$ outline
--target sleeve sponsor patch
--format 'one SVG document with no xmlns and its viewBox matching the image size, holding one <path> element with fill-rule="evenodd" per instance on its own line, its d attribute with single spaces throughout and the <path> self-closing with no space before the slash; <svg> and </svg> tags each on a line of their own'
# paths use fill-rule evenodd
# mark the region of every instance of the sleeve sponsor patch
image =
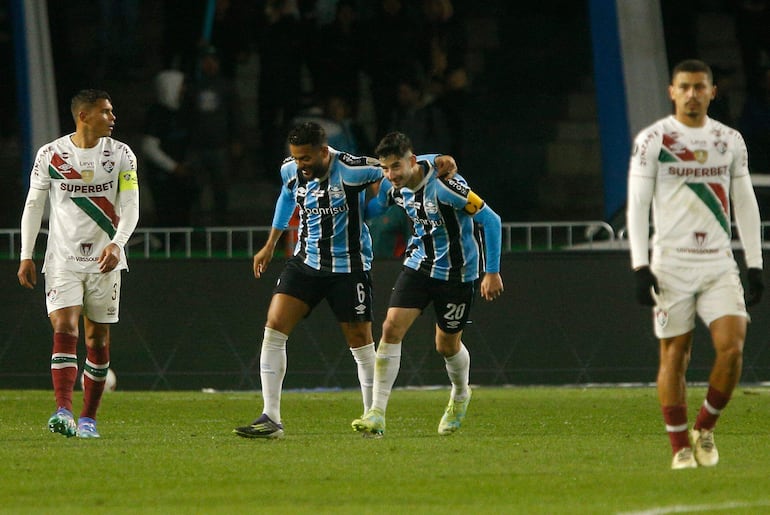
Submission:
<svg viewBox="0 0 770 515">
<path fill-rule="evenodd" d="M 379 162 L 371 157 L 363 156 L 354 156 L 350 154 L 343 152 L 339 152 L 339 160 L 343 163 L 349 166 L 375 166 L 379 167 Z"/>
<path fill-rule="evenodd" d="M 465 184 L 459 181 L 454 178 L 448 179 L 441 177 L 440 179 L 449 189 L 455 193 L 464 197 L 467 197 L 470 192 L 470 188 Z"/>
<path fill-rule="evenodd" d="M 120 173 L 119 180 L 119 191 L 135 190 L 138 189 L 138 185 L 137 172 L 134 170 L 128 170 Z"/>
</svg>

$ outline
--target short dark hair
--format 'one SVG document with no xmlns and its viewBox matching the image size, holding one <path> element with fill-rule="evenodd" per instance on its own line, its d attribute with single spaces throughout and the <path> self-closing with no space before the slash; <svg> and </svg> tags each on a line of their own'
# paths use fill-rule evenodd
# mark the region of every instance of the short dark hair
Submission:
<svg viewBox="0 0 770 515">
<path fill-rule="evenodd" d="M 106 91 L 95 89 L 83 89 L 76 93 L 71 100 L 71 111 L 73 118 L 77 121 L 78 112 L 82 109 L 83 106 L 93 106 L 98 100 L 105 99 L 111 102 L 112 100 L 110 96 Z"/>
<path fill-rule="evenodd" d="M 411 141 L 408 136 L 400 132 L 395 131 L 387 134 L 381 139 L 375 150 L 376 157 L 385 157 L 393 155 L 403 156 L 413 151 L 413 146 Z"/>
<path fill-rule="evenodd" d="M 313 122 L 304 122 L 292 128 L 288 135 L 288 144 L 297 146 L 304 145 L 321 146 L 327 143 L 327 137 L 324 129 L 320 124 Z"/>
<path fill-rule="evenodd" d="M 671 78 L 673 84 L 674 77 L 679 73 L 704 73 L 707 75 L 709 82 L 713 83 L 714 79 L 711 67 L 703 61 L 696 59 L 687 59 L 676 64 L 672 71 Z"/>
</svg>

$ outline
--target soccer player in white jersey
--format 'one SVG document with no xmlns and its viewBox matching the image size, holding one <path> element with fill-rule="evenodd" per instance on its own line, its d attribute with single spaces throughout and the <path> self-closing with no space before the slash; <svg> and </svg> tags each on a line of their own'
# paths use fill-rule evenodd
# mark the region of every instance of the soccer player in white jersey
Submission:
<svg viewBox="0 0 770 515">
<path fill-rule="evenodd" d="M 125 247 L 137 224 L 139 216 L 139 198 L 136 157 L 128 145 L 111 138 L 116 119 L 109 94 L 103 91 L 89 89 L 78 92 L 72 99 L 71 110 L 76 126 L 75 132 L 42 146 L 38 151 L 31 173 L 30 185 L 21 220 L 21 260 L 17 275 L 21 286 L 31 289 L 37 285 L 37 274 L 33 256 L 35 243 L 40 230 L 46 201 L 51 202 L 44 264 L 46 305 L 53 332 L 53 348 L 50 367 L 57 409 L 48 421 L 49 429 L 69 437 L 95 438 L 100 436 L 96 427 L 96 415 L 101 400 L 110 363 L 110 325 L 118 321 L 122 269 L 127 269 Z M 78 373 L 77 347 L 81 314 L 84 320 L 86 355 L 83 373 L 84 401 L 77 424 L 73 417 L 72 396 Z"/>
<path fill-rule="evenodd" d="M 685 60 L 674 67 L 668 92 L 676 111 L 639 132 L 635 140 L 629 168 L 627 223 L 638 303 L 653 307 L 654 332 L 660 340 L 657 382 L 658 395 L 673 454 L 672 469 L 681 469 L 716 465 L 719 458 L 712 431 L 741 376 L 743 348 L 749 316 L 746 309 L 760 300 L 764 288 L 763 283 L 759 209 L 750 179 L 746 146 L 739 132 L 707 116 L 707 110 L 716 93 L 712 72 L 707 64 L 697 60 Z M 715 354 L 705 399 L 689 434 L 686 400 L 686 372 L 691 351 L 696 314 L 709 329 Z M 745 300 L 737 263 L 733 255 L 731 214 L 735 221 L 745 255 L 748 289 Z M 649 227 L 651 210 L 654 233 L 650 250 Z"/>
</svg>

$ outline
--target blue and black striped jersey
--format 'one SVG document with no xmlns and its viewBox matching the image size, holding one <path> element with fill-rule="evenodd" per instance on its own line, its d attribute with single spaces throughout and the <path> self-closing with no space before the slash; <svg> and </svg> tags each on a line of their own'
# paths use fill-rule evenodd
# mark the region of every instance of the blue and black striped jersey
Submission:
<svg viewBox="0 0 770 515">
<path fill-rule="evenodd" d="M 364 221 L 365 196 L 367 187 L 380 181 L 384 175 L 376 161 L 370 158 L 353 156 L 330 148 L 331 160 L 329 172 L 325 177 L 308 180 L 298 173 L 296 162 L 291 158 L 286 159 L 281 168 L 282 187 L 278 205 L 292 206 L 291 210 L 277 208 L 272 226 L 279 229 L 287 229 L 295 205 L 299 206 L 299 238 L 293 254 L 300 257 L 305 264 L 316 270 L 338 273 L 370 270 L 372 258 L 372 244 L 369 230 Z"/>
<path fill-rule="evenodd" d="M 463 178 L 458 173 L 451 179 L 438 178 L 434 166 L 434 159 L 424 160 L 425 156 L 418 156 L 418 164 L 425 172 L 425 177 L 414 191 L 404 187 L 397 191 L 386 178 L 382 183 L 379 200 L 386 198 L 388 203 L 395 203 L 403 208 L 411 220 L 413 233 L 406 250 L 404 265 L 437 279 L 449 281 L 469 282 L 478 278 L 480 270 L 480 244 L 474 231 L 474 219 L 467 209 L 472 203 L 470 196 L 481 202 L 477 207 L 481 209 L 484 205 L 472 192 Z"/>
</svg>

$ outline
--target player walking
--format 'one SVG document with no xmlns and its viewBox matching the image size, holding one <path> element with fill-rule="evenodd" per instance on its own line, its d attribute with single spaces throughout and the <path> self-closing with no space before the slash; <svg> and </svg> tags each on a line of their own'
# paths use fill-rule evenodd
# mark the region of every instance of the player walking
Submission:
<svg viewBox="0 0 770 515">
<path fill-rule="evenodd" d="M 395 204 L 403 208 L 412 221 L 413 233 L 408 245 L 403 268 L 393 288 L 376 355 L 372 406 L 363 417 L 352 422 L 352 427 L 366 436 L 381 437 L 385 430 L 385 414 L 389 397 L 400 367 L 401 347 L 404 336 L 418 316 L 432 301 L 437 318 L 435 342 L 437 351 L 443 356 L 452 388 L 449 402 L 438 426 L 439 435 L 449 435 L 458 430 L 466 414 L 471 397 L 469 384 L 470 354 L 460 339 L 469 316 L 481 265 L 479 244 L 474 234 L 474 221 L 484 228 L 486 255 L 486 273 L 481 282 L 481 296 L 488 301 L 495 300 L 503 291 L 503 282 L 499 272 L 501 247 L 501 218 L 471 190 L 459 174 L 450 179 L 437 178 L 432 155 L 414 156 L 410 139 L 402 133 L 394 132 L 383 137 L 375 152 L 378 156 L 386 178 L 377 197 L 367 207 L 367 218 L 383 213 L 388 206 Z"/>
<path fill-rule="evenodd" d="M 284 434 L 280 409 L 282 385 L 286 370 L 286 343 L 294 327 L 324 299 L 328 302 L 338 321 L 357 366 L 365 413 L 370 408 L 375 355 L 371 326 L 372 314 L 372 288 L 370 274 L 372 255 L 372 243 L 368 228 L 364 222 L 364 204 L 367 188 L 379 186 L 383 172 L 375 160 L 339 152 L 328 146 L 326 135 L 322 127 L 313 121 L 293 127 L 288 136 L 290 154 L 281 167 L 282 188 L 276 205 L 270 234 L 264 247 L 253 257 L 253 273 L 259 279 L 271 260 L 280 237 L 288 225 L 295 208 L 299 207 L 299 238 L 292 257 L 285 266 L 275 287 L 268 311 L 260 355 L 260 374 L 264 407 L 262 414 L 249 425 L 233 429 L 236 435 L 249 438 L 281 438 Z M 448 171 L 454 168 L 454 159 L 443 155 Z"/>
<path fill-rule="evenodd" d="M 96 414 L 101 400 L 110 363 L 110 324 L 118 322 L 122 270 L 127 268 L 125 246 L 137 225 L 139 214 L 139 196 L 136 158 L 129 146 L 111 138 L 116 119 L 109 94 L 99 90 L 82 90 L 74 96 L 70 105 L 77 131 L 40 147 L 31 174 L 30 185 L 21 220 L 21 260 L 17 275 L 21 286 L 32 289 L 38 283 L 33 254 L 46 203 L 50 201 L 49 229 L 43 268 L 48 315 L 54 332 L 51 371 L 57 409 L 48 422 L 49 429 L 69 437 L 94 438 L 100 436 L 96 428 Z M 84 403 L 76 426 L 72 412 L 72 395 L 78 372 L 77 349 L 80 315 L 84 318 L 86 354 L 84 369 Z"/>
<path fill-rule="evenodd" d="M 711 67 L 698 60 L 685 60 L 674 68 L 668 94 L 675 105 L 675 113 L 642 130 L 636 137 L 630 162 L 627 213 L 632 266 L 635 272 L 637 300 L 642 304 L 653 306 L 655 335 L 660 339 L 660 360 L 657 381 L 658 395 L 673 454 L 672 469 L 717 465 L 719 457 L 712 432 L 741 375 L 743 350 L 748 318 L 746 306 L 759 302 L 763 291 L 760 215 L 750 179 L 746 146 L 739 132 L 707 116 L 707 110 L 716 93 Z M 696 313 L 709 329 L 715 353 L 707 393 L 688 438 L 685 376 L 691 352 Z M 745 301 L 737 264 L 732 251 L 731 207 L 744 249 L 748 273 L 748 294 Z M 648 239 L 651 205 L 654 228 L 651 258 Z"/>
</svg>

